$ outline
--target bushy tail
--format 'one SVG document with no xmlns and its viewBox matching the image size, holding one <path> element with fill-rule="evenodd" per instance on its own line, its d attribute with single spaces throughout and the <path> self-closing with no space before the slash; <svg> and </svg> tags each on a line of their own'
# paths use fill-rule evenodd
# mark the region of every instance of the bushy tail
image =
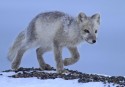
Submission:
<svg viewBox="0 0 125 87">
<path fill-rule="evenodd" d="M 9 51 L 7 57 L 9 60 L 10 61 L 14 61 L 12 60 L 16 57 L 18 49 L 20 48 L 23 43 L 23 41 L 25 38 L 25 31 L 23 31 L 20 33 L 19 34 L 16 39 L 12 45 L 9 49 Z"/>
</svg>

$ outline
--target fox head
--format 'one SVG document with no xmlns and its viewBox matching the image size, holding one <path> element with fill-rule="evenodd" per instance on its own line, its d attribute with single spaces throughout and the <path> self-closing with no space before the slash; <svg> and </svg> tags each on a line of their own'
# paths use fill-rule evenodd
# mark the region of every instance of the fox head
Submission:
<svg viewBox="0 0 125 87">
<path fill-rule="evenodd" d="M 77 19 L 80 31 L 80 33 L 83 39 L 89 43 L 91 44 L 96 43 L 97 34 L 100 23 L 100 15 L 99 14 L 95 14 L 90 17 L 88 17 L 83 13 L 79 13 L 79 14 Z"/>
</svg>

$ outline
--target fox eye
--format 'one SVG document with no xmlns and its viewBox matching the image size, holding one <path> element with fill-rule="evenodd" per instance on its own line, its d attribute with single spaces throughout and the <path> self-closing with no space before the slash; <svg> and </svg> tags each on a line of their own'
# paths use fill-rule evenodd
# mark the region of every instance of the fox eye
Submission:
<svg viewBox="0 0 125 87">
<path fill-rule="evenodd" d="M 95 30 L 95 33 L 97 33 L 97 30 Z"/>
<path fill-rule="evenodd" d="M 89 30 L 85 29 L 84 31 L 85 33 L 89 33 Z"/>
</svg>

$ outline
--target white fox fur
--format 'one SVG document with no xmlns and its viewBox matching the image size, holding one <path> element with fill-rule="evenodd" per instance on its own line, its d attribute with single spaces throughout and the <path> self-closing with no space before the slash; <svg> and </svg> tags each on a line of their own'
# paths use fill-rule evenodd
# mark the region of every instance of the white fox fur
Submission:
<svg viewBox="0 0 125 87">
<path fill-rule="evenodd" d="M 56 68 L 58 73 L 62 73 L 63 72 L 63 68 L 64 64 L 65 66 L 73 64 L 78 61 L 80 57 L 79 53 L 77 49 L 77 45 L 82 42 L 85 41 L 86 41 L 91 44 L 95 43 L 96 41 L 96 36 L 97 32 L 100 22 L 100 15 L 98 14 L 93 15 L 90 17 L 86 16 L 83 12 L 79 13 L 77 17 L 73 17 L 65 13 L 57 11 L 53 11 L 55 12 L 48 12 L 42 13 L 36 16 L 30 23 L 26 29 L 19 34 L 13 44 L 10 48 L 8 54 L 8 58 L 12 63 L 12 69 L 18 69 L 19 65 L 20 65 L 22 56 L 23 56 L 24 52 L 30 48 L 36 47 L 37 58 L 41 69 L 51 68 L 50 67 L 50 65 L 45 63 L 45 62 L 42 56 L 44 53 L 53 49 L 55 57 L 56 64 Z M 65 58 L 63 61 L 62 58 L 62 49 L 63 47 L 67 47 L 71 53 L 71 58 Z"/>
</svg>

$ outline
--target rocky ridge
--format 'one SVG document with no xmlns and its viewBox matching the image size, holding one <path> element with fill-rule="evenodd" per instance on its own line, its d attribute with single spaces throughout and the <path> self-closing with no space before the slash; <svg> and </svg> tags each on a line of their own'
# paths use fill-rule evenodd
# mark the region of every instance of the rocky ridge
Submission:
<svg viewBox="0 0 125 87">
<path fill-rule="evenodd" d="M 106 76 L 94 74 L 88 74 L 72 70 L 66 69 L 65 68 L 66 72 L 67 73 L 64 73 L 60 74 L 56 73 L 56 69 L 55 69 L 52 67 L 51 69 L 44 71 L 43 71 L 39 68 L 22 68 L 22 67 L 17 70 L 6 70 L 2 72 L 15 72 L 15 74 L 11 76 L 7 76 L 13 78 L 28 78 L 35 77 L 39 79 L 52 79 L 61 78 L 67 80 L 78 79 L 79 84 L 80 83 L 95 82 L 103 82 L 104 84 L 111 83 L 114 85 L 118 85 L 115 87 L 125 87 L 125 77 L 121 76 Z M 1 73 L 0 75 L 2 75 Z"/>
</svg>

